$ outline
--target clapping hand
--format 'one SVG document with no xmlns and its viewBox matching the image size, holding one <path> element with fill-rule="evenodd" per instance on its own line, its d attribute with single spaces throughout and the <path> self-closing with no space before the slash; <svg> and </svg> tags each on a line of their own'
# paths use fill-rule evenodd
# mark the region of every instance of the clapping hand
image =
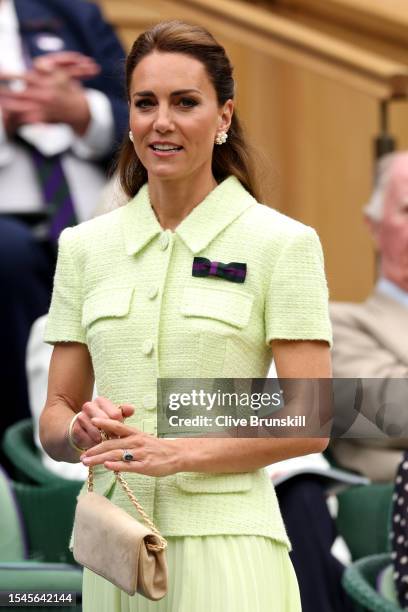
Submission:
<svg viewBox="0 0 408 612">
<path fill-rule="evenodd" d="M 83 135 L 88 127 L 90 119 L 90 112 L 84 89 L 80 80 L 95 76 L 100 70 L 99 66 L 91 58 L 75 52 L 60 52 L 47 54 L 36 59 L 33 63 L 32 69 L 23 74 L 0 74 L 0 80 L 4 84 L 0 86 L 0 106 L 7 132 L 12 135 L 18 127 L 25 124 L 42 123 L 65 123 L 71 126 L 76 133 Z M 12 85 L 19 82 L 18 87 Z"/>
</svg>

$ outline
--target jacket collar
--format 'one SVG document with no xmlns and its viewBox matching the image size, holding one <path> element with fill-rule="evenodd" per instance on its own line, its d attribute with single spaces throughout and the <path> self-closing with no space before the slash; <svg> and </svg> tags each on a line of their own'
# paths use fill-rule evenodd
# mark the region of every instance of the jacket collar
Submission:
<svg viewBox="0 0 408 612">
<path fill-rule="evenodd" d="M 137 253 L 153 239 L 157 235 L 163 231 L 155 215 L 150 203 L 147 184 L 144 184 L 138 192 L 136 196 L 127 204 L 123 207 L 122 224 L 126 251 L 129 256 Z"/>
<path fill-rule="evenodd" d="M 256 201 L 244 188 L 236 177 L 230 176 L 221 183 L 198 205 L 191 212 L 174 231 L 194 254 L 206 248 L 222 231 L 251 206 L 255 205 Z M 139 191 L 133 200 L 126 205 L 123 212 L 122 221 L 125 240 L 126 251 L 128 255 L 134 255 L 147 245 L 154 237 L 163 231 L 150 204 L 147 183 Z"/>
</svg>

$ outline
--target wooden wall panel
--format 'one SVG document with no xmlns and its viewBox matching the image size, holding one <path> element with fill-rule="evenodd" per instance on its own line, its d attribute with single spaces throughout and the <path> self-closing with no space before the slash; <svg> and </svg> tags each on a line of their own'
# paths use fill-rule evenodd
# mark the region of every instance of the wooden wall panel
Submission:
<svg viewBox="0 0 408 612">
<path fill-rule="evenodd" d="M 267 203 L 317 229 L 323 244 L 332 300 L 361 300 L 370 292 L 375 278 L 373 248 L 362 219 L 361 208 L 369 196 L 372 182 L 373 141 L 379 126 L 378 102 L 372 95 L 343 82 L 336 73 L 324 74 L 286 60 L 281 54 L 276 57 L 272 48 L 253 33 L 245 31 L 239 25 L 217 19 L 216 15 L 204 14 L 194 7 L 181 3 L 158 0 L 99 0 L 106 14 L 117 27 L 124 43 L 129 46 L 139 32 L 160 19 L 177 18 L 200 23 L 209 28 L 225 46 L 234 64 L 238 86 L 237 107 L 251 141 L 259 151 L 259 169 Z M 399 140 L 400 147 L 408 147 L 407 102 L 393 104 L 391 115 L 391 129 Z"/>
</svg>

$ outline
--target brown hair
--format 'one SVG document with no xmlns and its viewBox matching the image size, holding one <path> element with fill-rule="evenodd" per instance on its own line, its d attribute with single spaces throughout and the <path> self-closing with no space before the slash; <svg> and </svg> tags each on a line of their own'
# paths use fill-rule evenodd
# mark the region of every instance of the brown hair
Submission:
<svg viewBox="0 0 408 612">
<path fill-rule="evenodd" d="M 140 35 L 134 43 L 126 61 L 126 84 L 128 100 L 130 100 L 130 87 L 132 75 L 135 68 L 142 59 L 154 51 L 186 54 L 200 61 L 205 67 L 208 75 L 215 89 L 219 105 L 223 104 L 229 99 L 234 99 L 235 86 L 232 74 L 233 69 L 224 49 L 207 30 L 200 26 L 191 25 L 176 20 L 159 23 Z M 214 147 L 212 169 L 216 181 L 220 182 L 230 175 L 236 176 L 244 187 L 257 199 L 259 199 L 252 164 L 239 119 L 234 111 L 228 134 L 228 141 L 223 145 Z M 137 156 L 133 146 L 126 135 L 121 147 L 117 163 L 122 188 L 129 197 L 133 197 L 147 180 L 147 172 Z"/>
</svg>

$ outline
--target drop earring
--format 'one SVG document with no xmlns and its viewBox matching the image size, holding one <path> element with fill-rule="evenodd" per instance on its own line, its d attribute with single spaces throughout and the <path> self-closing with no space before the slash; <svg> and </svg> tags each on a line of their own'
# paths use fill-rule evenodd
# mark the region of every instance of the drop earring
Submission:
<svg viewBox="0 0 408 612">
<path fill-rule="evenodd" d="M 225 143 L 227 140 L 228 136 L 227 132 L 223 131 L 220 131 L 216 136 L 215 140 L 215 144 L 220 145 L 225 144 Z"/>
<path fill-rule="evenodd" d="M 132 131 L 129 131 L 129 138 L 132 143 L 134 141 Z"/>
</svg>

